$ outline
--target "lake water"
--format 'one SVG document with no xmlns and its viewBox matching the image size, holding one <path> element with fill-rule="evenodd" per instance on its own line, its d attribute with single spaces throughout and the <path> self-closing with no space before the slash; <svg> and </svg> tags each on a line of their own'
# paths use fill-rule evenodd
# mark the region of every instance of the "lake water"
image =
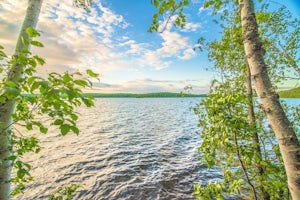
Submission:
<svg viewBox="0 0 300 200">
<path fill-rule="evenodd" d="M 81 114 L 78 123 L 81 132 L 79 136 L 72 134 L 62 137 L 58 135 L 59 131 L 52 128 L 49 134 L 40 136 L 42 152 L 37 155 L 31 155 L 26 158 L 33 167 L 32 172 L 35 180 L 29 183 L 29 188 L 24 195 L 19 196 L 15 199 L 46 199 L 56 188 L 74 183 L 82 185 L 76 194 L 74 199 L 86 200 L 117 199 L 194 199 L 192 195 L 194 183 L 205 183 L 221 177 L 220 173 L 213 169 L 208 170 L 205 165 L 200 164 L 197 149 L 200 143 L 200 139 L 196 132 L 199 128 L 197 126 L 197 117 L 193 112 L 193 108 L 202 98 L 107 98 L 95 100 L 95 107 L 88 109 L 81 108 L 77 111 Z"/>
</svg>

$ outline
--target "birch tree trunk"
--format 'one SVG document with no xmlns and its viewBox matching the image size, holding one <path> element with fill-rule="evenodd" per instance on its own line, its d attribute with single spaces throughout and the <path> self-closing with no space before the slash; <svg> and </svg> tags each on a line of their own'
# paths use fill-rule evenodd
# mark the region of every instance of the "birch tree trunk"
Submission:
<svg viewBox="0 0 300 200">
<path fill-rule="evenodd" d="M 13 114 L 16 104 L 15 102 L 7 98 L 6 98 L 5 102 L 0 105 L 0 200 L 9 200 L 10 198 L 11 172 L 13 163 L 7 158 L 12 155 L 11 132 L 11 128 L 13 121 L 11 115 Z M 22 42 L 22 38 L 28 41 L 31 41 L 26 32 L 26 29 L 29 27 L 35 28 L 37 23 L 42 3 L 43 0 L 28 0 L 28 5 L 25 18 L 20 32 L 14 54 L 14 56 L 18 57 L 23 49 L 30 50 L 30 44 L 25 44 Z M 10 67 L 6 80 L 7 81 L 12 81 L 18 85 L 19 80 L 22 76 L 24 66 L 18 63 Z"/>
<path fill-rule="evenodd" d="M 267 73 L 267 67 L 264 61 L 264 51 L 258 33 L 258 28 L 255 16 L 253 0 L 239 0 L 243 34 L 243 40 L 246 57 L 250 67 L 251 75 L 254 80 L 254 86 L 264 110 L 277 139 L 279 144 L 285 167 L 288 180 L 289 189 L 292 196 L 293 200 L 300 200 L 300 147 L 298 139 L 295 132 L 284 111 L 279 101 L 278 96 L 273 88 Z"/>
</svg>

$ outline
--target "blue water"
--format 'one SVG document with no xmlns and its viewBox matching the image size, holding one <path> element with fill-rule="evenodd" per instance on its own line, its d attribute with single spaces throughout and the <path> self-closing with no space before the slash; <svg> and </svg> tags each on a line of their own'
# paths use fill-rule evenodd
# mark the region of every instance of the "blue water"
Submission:
<svg viewBox="0 0 300 200">
<path fill-rule="evenodd" d="M 194 183 L 205 184 L 221 177 L 220 171 L 209 169 L 201 163 L 197 150 L 200 144 L 200 139 L 196 132 L 201 130 L 197 126 L 199 118 L 192 112 L 195 105 L 200 102 L 202 98 L 106 98 L 95 100 L 95 107 L 89 109 L 81 108 L 77 110 L 80 114 L 78 125 L 81 131 L 79 136 L 71 134 L 64 137 L 59 136 L 59 131 L 52 127 L 49 134 L 38 136 L 41 140 L 42 152 L 37 155 L 32 154 L 25 158 L 33 166 L 32 175 L 36 178 L 30 183 L 27 192 L 15 199 L 46 199 L 56 188 L 74 183 L 81 185 L 74 199 L 86 200 L 127 199 L 195 199 L 192 195 Z M 294 105 L 300 105 L 300 99 L 288 100 Z"/>
<path fill-rule="evenodd" d="M 52 128 L 49 134 L 40 137 L 43 150 L 39 155 L 31 155 L 27 158 L 33 166 L 32 174 L 36 180 L 29 184 L 29 189 L 19 198 L 24 199 L 44 199 L 58 187 L 74 183 L 82 185 L 73 199 L 194 199 L 192 195 L 194 183 L 204 183 L 220 175 L 217 171 L 207 169 L 205 165 L 200 164 L 197 152 L 200 142 L 200 137 L 196 134 L 197 128 L 197 117 L 193 112 L 193 107 L 199 102 L 201 98 L 120 98 L 108 99 L 96 99 L 95 107 L 88 109 L 81 108 L 77 111 L 81 114 L 78 123 L 81 132 L 79 136 L 71 135 L 64 137 L 58 136 L 58 130 Z"/>
</svg>

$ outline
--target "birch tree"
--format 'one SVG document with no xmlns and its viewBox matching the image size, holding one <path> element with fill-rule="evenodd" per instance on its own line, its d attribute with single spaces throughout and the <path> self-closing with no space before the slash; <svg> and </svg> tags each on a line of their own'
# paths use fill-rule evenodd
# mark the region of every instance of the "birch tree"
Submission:
<svg viewBox="0 0 300 200">
<path fill-rule="evenodd" d="M 5 97 L 5 100 L 1 100 L 3 101 L 0 106 L 1 125 L 0 140 L 0 156 L 1 160 L 0 173 L 0 199 L 7 200 L 5 199 L 10 199 L 10 191 L 12 160 L 8 159 L 12 155 L 11 136 L 11 125 L 13 122 L 12 115 L 16 106 L 16 102 L 12 99 L 8 97 Z M 21 55 L 23 50 L 29 51 L 30 47 L 30 39 L 27 33 L 26 34 L 26 29 L 30 27 L 35 28 L 37 23 L 42 3 L 42 0 L 32 0 L 28 2 L 28 6 L 25 17 L 18 39 L 14 54 L 16 61 Z M 20 63 L 16 62 L 9 71 L 5 82 L 10 82 L 14 83 L 18 86 L 19 79 L 21 78 L 24 70 L 24 66 Z M 5 86 L 0 89 L 4 90 Z M 27 40 L 27 43 L 23 42 L 23 41 Z"/>
<path fill-rule="evenodd" d="M 36 65 L 42 65 L 46 62 L 37 55 L 32 55 L 30 51 L 31 44 L 38 47 L 43 47 L 43 44 L 34 39 L 41 35 L 35 30 L 38 20 L 43 0 L 28 0 L 28 5 L 23 23 L 18 38 L 14 54 L 10 60 L 6 55 L 1 45 L 0 48 L 0 59 L 8 65 L 7 69 L 0 68 L 3 79 L 0 83 L 0 200 L 9 200 L 11 192 L 11 183 L 16 184 L 13 193 L 21 192 L 24 188 L 24 183 L 28 181 L 32 178 L 29 172 L 31 166 L 21 160 L 23 154 L 27 152 L 39 152 L 40 148 L 37 139 L 33 137 L 23 137 L 14 132 L 12 128 L 15 123 L 21 124 L 29 131 L 36 127 L 43 133 L 47 132 L 46 126 L 41 122 L 35 118 L 35 115 L 48 115 L 52 120 L 51 124 L 59 127 L 62 135 L 72 132 L 78 135 L 79 131 L 75 123 L 78 117 L 74 111 L 74 107 L 84 104 L 89 107 L 93 105 L 93 101 L 89 98 L 82 97 L 82 92 L 80 88 L 92 85 L 88 80 L 75 78 L 82 75 L 79 73 L 70 74 L 67 72 L 63 75 L 54 73 L 50 73 L 47 79 L 42 78 L 34 75 Z M 74 0 L 75 6 L 88 8 L 90 1 Z M 87 69 L 87 74 L 95 79 L 98 75 Z M 16 167 L 16 177 L 11 177 L 12 167 Z M 30 96 L 25 96 L 21 93 L 34 94 Z"/>
<path fill-rule="evenodd" d="M 213 84 L 207 97 L 195 108 L 196 113 L 199 117 L 199 125 L 203 128 L 199 134 L 202 140 L 199 150 L 201 156 L 204 163 L 208 163 L 214 160 L 214 166 L 222 169 L 225 182 L 221 181 L 215 184 L 201 185 L 195 185 L 195 196 L 210 198 L 217 195 L 212 191 L 219 191 L 220 195 L 227 196 L 232 194 L 247 194 L 248 198 L 261 199 L 288 199 L 290 195 L 288 191 L 287 182 L 282 160 L 278 154 L 278 145 L 272 131 L 262 123 L 263 119 L 262 111 L 256 99 L 253 98 L 250 71 L 249 67 L 244 57 L 244 52 L 241 27 L 241 20 L 239 14 L 239 9 L 235 7 L 231 12 L 224 10 L 222 17 L 222 21 L 217 22 L 222 26 L 222 39 L 206 43 L 203 39 L 199 39 L 199 46 L 201 51 L 204 47 L 208 52 L 209 58 L 214 64 L 215 68 L 222 71 L 223 80 Z M 265 57 L 267 65 L 273 67 L 268 69 L 271 74 L 273 84 L 281 80 L 284 73 L 284 63 L 282 63 L 282 56 L 273 56 L 274 52 L 273 49 L 267 48 L 267 53 Z M 265 35 L 273 35 L 272 32 L 278 25 L 284 23 L 275 16 L 271 21 L 276 23 L 265 23 L 264 19 L 269 19 L 269 16 L 274 16 L 274 13 L 278 14 L 278 10 L 270 12 L 266 10 L 260 12 L 260 35 L 265 37 L 265 42 L 271 39 Z M 285 35 L 285 28 L 276 33 L 277 37 L 281 37 L 281 34 Z M 288 24 L 295 19 L 291 18 L 283 21 Z M 242 180 L 240 184 L 233 186 L 238 180 Z M 222 186 L 223 190 L 216 190 L 217 186 Z M 243 173 L 239 170 L 230 170 L 234 168 L 243 169 Z M 248 119 L 245 119 L 246 110 L 248 110 Z M 283 40 L 280 43 L 286 43 L 291 40 Z M 216 147 L 211 151 L 209 150 L 211 146 Z M 244 191 L 244 188 L 249 188 L 249 192 Z M 288 110 L 291 115 L 293 110 Z M 292 52 L 297 48 L 291 48 Z M 216 137 L 221 134 L 224 137 Z M 292 117 L 293 123 L 296 118 Z M 238 141 L 236 146 L 234 140 Z M 263 3 L 262 8 L 266 7 Z M 293 127 L 297 128 L 296 123 Z M 283 11 L 281 7 L 279 12 Z M 235 192 L 232 188 L 236 188 Z M 250 129 L 243 128 L 250 127 Z"/>
<path fill-rule="evenodd" d="M 279 101 L 278 94 L 276 94 L 275 90 L 271 83 L 269 76 L 267 72 L 267 67 L 264 61 L 264 50 L 258 34 L 258 27 L 256 21 L 253 0 L 239 0 L 240 9 L 242 25 L 243 42 L 247 60 L 250 67 L 251 75 L 254 80 L 255 89 L 257 93 L 267 117 L 278 141 L 286 171 L 290 192 L 294 200 L 300 199 L 300 158 L 299 160 L 300 145 L 294 129 L 287 117 Z"/>
</svg>

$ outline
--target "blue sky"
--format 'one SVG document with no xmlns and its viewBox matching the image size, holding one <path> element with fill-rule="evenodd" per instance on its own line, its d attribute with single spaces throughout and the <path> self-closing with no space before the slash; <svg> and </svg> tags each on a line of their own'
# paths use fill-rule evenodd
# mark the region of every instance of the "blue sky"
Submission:
<svg viewBox="0 0 300 200">
<path fill-rule="evenodd" d="M 184 30 L 168 27 L 164 33 L 148 33 L 147 31 L 151 23 L 152 17 L 155 11 L 149 0 L 95 0 L 89 14 L 73 6 L 72 1 L 48 0 L 44 1 L 37 29 L 43 32 L 40 40 L 46 46 L 42 49 L 33 49 L 33 51 L 46 59 L 47 65 L 39 68 L 39 73 L 44 74 L 51 71 L 61 72 L 66 71 L 81 71 L 90 68 L 101 74 L 101 82 L 95 85 L 96 92 L 131 92 L 140 93 L 165 91 L 180 92 L 187 85 L 192 85 L 194 93 L 207 93 L 211 79 L 219 77 L 217 73 L 205 68 L 213 69 L 212 63 L 209 62 L 205 53 L 196 52 L 192 50 L 200 36 L 210 40 L 220 37 L 220 29 L 212 23 L 211 11 L 202 9 L 203 0 L 194 0 L 185 10 L 188 22 Z M 0 44 L 4 46 L 8 54 L 12 53 L 25 12 L 27 1 L 11 0 L 1 0 L 0 5 Z M 300 2 L 296 0 L 276 1 L 285 4 L 294 15 L 299 17 L 300 9 Z M 269 1 L 272 7 L 278 7 L 280 4 Z M 294 81 L 290 86 L 296 85 Z"/>
</svg>

